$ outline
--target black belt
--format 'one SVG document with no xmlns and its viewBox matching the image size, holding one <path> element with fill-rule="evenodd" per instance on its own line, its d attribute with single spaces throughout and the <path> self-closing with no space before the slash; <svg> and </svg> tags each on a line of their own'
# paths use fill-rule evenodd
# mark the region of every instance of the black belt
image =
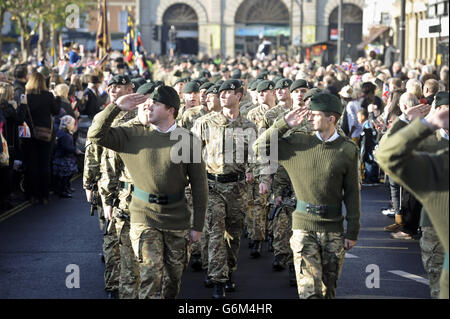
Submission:
<svg viewBox="0 0 450 319">
<path fill-rule="evenodd" d="M 301 212 L 306 213 L 317 215 L 322 217 L 326 217 L 330 218 L 340 216 L 342 215 L 342 205 L 320 205 L 307 203 L 303 201 L 297 199 L 297 203 L 296 210 Z"/>
<path fill-rule="evenodd" d="M 245 179 L 245 175 L 244 173 L 240 173 L 220 174 L 213 174 L 207 173 L 207 177 L 209 180 L 218 182 L 223 183 L 235 182 L 240 181 Z"/>
</svg>

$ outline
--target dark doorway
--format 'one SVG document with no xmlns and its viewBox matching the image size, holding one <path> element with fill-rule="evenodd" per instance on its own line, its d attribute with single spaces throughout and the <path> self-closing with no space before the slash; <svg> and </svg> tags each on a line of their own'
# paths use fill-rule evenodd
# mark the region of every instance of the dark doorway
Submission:
<svg viewBox="0 0 450 319">
<path fill-rule="evenodd" d="M 349 58 L 353 61 L 356 61 L 359 56 L 364 56 L 364 52 L 357 49 L 357 45 L 362 42 L 362 21 L 363 13 L 361 9 L 357 6 L 352 4 L 344 4 L 342 14 L 344 34 L 343 40 L 342 51 L 342 55 L 345 60 Z M 328 40 L 338 42 L 333 38 L 329 36 L 333 34 L 332 30 L 338 30 L 338 6 L 330 13 L 329 21 Z"/>
<path fill-rule="evenodd" d="M 176 35 L 173 40 L 173 44 L 175 44 L 175 54 L 181 54 L 198 55 L 198 19 L 194 10 L 189 6 L 185 4 L 176 4 L 169 7 L 164 14 L 163 19 L 163 23 L 161 31 L 161 54 L 168 54 L 171 43 L 169 37 L 169 31 L 171 26 L 175 26 Z"/>
</svg>

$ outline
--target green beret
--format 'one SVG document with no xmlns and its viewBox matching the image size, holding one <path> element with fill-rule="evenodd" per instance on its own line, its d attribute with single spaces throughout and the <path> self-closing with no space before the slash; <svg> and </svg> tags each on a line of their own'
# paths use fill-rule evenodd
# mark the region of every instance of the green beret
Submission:
<svg viewBox="0 0 450 319">
<path fill-rule="evenodd" d="M 261 92 L 267 90 L 273 90 L 275 87 L 275 83 L 271 81 L 267 80 L 262 80 L 264 81 L 260 81 L 257 86 L 257 92 Z"/>
<path fill-rule="evenodd" d="M 291 84 L 290 88 L 290 92 L 293 92 L 295 89 L 300 88 L 308 88 L 308 82 L 302 79 L 298 79 L 300 80 L 296 80 Z"/>
<path fill-rule="evenodd" d="M 273 77 L 272 81 L 276 84 L 279 80 L 284 79 L 280 76 L 277 75 Z"/>
<path fill-rule="evenodd" d="M 131 84 L 131 82 L 130 78 L 126 75 L 114 75 L 110 81 L 109 80 L 108 86 L 115 84 L 118 85 L 127 85 Z"/>
<path fill-rule="evenodd" d="M 256 90 L 257 86 L 262 80 L 256 79 L 255 79 L 249 87 L 249 90 L 254 91 Z"/>
<path fill-rule="evenodd" d="M 231 78 L 234 79 L 240 79 L 242 74 L 240 70 L 238 69 L 236 70 L 234 70 Z"/>
<path fill-rule="evenodd" d="M 139 78 L 135 78 L 131 79 L 131 83 L 133 84 L 133 91 L 136 92 L 139 87 L 147 83 L 147 82 L 144 78 L 138 77 Z"/>
<path fill-rule="evenodd" d="M 437 107 L 443 105 L 449 105 L 449 92 L 446 92 L 442 91 L 437 93 L 436 92 L 435 99 L 435 106 Z"/>
<path fill-rule="evenodd" d="M 209 78 L 211 77 L 211 73 L 207 70 L 203 70 L 200 72 L 200 76 L 203 77 Z"/>
<path fill-rule="evenodd" d="M 323 91 L 322 90 L 318 88 L 313 88 L 311 89 L 307 92 L 305 94 L 303 98 L 303 101 L 305 101 L 309 98 L 310 98 L 314 95 L 319 93 Z"/>
<path fill-rule="evenodd" d="M 152 93 L 157 85 L 154 84 L 154 83 L 148 82 L 150 83 L 146 83 L 140 86 L 139 87 L 136 92 L 136 93 L 144 95 L 151 93 Z"/>
<path fill-rule="evenodd" d="M 221 72 L 228 72 L 229 71 L 228 68 L 224 67 L 225 68 L 222 68 Z"/>
<path fill-rule="evenodd" d="M 217 94 L 219 93 L 220 85 L 212 85 L 211 88 L 210 86 L 206 92 L 206 95 L 211 94 Z"/>
<path fill-rule="evenodd" d="M 173 85 L 176 85 L 178 83 L 183 82 L 183 83 L 187 82 L 186 78 L 178 78 L 174 83 Z"/>
<path fill-rule="evenodd" d="M 325 93 L 321 92 L 323 93 L 319 93 L 312 96 L 310 102 L 310 107 L 311 111 L 334 112 L 340 114 L 342 114 L 343 108 L 342 104 L 339 98 L 333 94 Z"/>
<path fill-rule="evenodd" d="M 224 82 L 221 85 L 219 89 L 219 92 L 221 92 L 225 90 L 233 90 L 237 89 L 241 87 L 241 83 L 240 81 L 235 79 L 231 79 Z"/>
<path fill-rule="evenodd" d="M 267 74 L 266 72 L 262 72 L 256 76 L 256 79 L 262 80 L 266 80 L 267 78 Z"/>
<path fill-rule="evenodd" d="M 224 83 L 224 80 L 219 80 L 215 82 L 215 84 L 220 86 L 221 85 Z"/>
<path fill-rule="evenodd" d="M 275 89 L 280 89 L 290 87 L 293 81 L 287 78 L 282 78 L 276 82 Z"/>
<path fill-rule="evenodd" d="M 210 82 L 205 82 L 207 83 L 203 83 L 199 88 L 199 90 L 205 89 L 208 90 L 211 86 L 215 85 L 214 84 Z"/>
<path fill-rule="evenodd" d="M 180 100 L 179 96 L 176 91 L 172 87 L 163 85 L 156 88 L 154 90 L 149 97 L 153 100 L 164 104 L 169 107 L 174 107 L 175 109 L 179 109 L 180 104 Z"/>
<path fill-rule="evenodd" d="M 191 81 L 187 83 L 186 83 L 183 89 L 183 93 L 190 93 L 199 92 L 199 84 L 195 81 Z"/>
</svg>

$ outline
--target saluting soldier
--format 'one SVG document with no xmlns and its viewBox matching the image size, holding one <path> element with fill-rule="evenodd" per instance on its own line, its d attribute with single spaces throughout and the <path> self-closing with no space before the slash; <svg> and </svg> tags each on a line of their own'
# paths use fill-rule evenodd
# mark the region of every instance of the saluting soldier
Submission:
<svg viewBox="0 0 450 319">
<path fill-rule="evenodd" d="M 104 167 L 106 158 L 102 147 L 92 143 L 88 137 L 86 140 L 86 147 L 83 177 L 83 187 L 86 192 L 87 201 L 91 202 L 93 197 L 100 198 L 98 191 L 99 187 L 98 182 L 102 176 L 107 171 Z M 107 230 L 103 238 L 103 253 L 105 261 L 105 289 L 111 298 L 115 298 L 118 296 L 120 276 L 120 253 L 117 235 L 114 231 Z M 131 93 L 133 89 L 129 77 L 125 75 L 116 75 L 108 82 L 108 92 L 110 103 L 108 107 L 121 96 Z M 101 221 L 100 225 L 101 231 L 105 227 L 103 207 L 101 200 L 97 200 L 97 210 Z M 114 220 L 107 228 L 114 229 Z M 95 190 L 96 194 L 92 194 Z"/>
<path fill-rule="evenodd" d="M 102 154 L 104 155 L 104 163 L 101 170 L 102 176 L 99 182 L 99 191 L 102 197 L 104 205 L 105 219 L 113 220 L 119 241 L 120 253 L 120 266 L 119 299 L 134 299 L 138 298 L 139 277 L 139 266 L 132 249 L 130 237 L 130 218 L 129 205 L 131 201 L 132 193 L 132 180 L 130 174 L 117 153 L 109 149 L 105 148 Z M 112 124 L 113 127 L 127 123 L 127 125 L 138 125 L 140 121 L 136 118 L 137 112 L 134 110 L 127 112 L 121 111 Z M 138 88 L 137 93 L 143 95 L 148 98 L 154 89 L 156 84 L 150 83 L 145 83 Z"/>
<path fill-rule="evenodd" d="M 290 240 L 291 247 L 293 252 L 299 298 L 334 298 L 338 280 L 344 260 L 345 252 L 356 244 L 360 226 L 360 194 L 358 180 L 359 153 L 356 144 L 346 137 L 338 134 L 335 126 L 342 112 L 342 105 L 339 99 L 331 94 L 321 93 L 311 97 L 310 109 L 302 107 L 293 110 L 273 124 L 256 142 L 254 146 L 256 152 L 270 145 L 270 134 L 278 134 L 278 161 L 286 170 L 293 185 L 297 200 L 297 205 L 292 217 L 293 234 Z M 283 136 L 288 130 L 302 123 L 308 116 L 316 133 L 312 135 L 298 132 Z M 342 202 L 345 202 L 346 210 L 347 229 L 345 233 L 342 212 Z"/>
<path fill-rule="evenodd" d="M 220 299 L 225 297 L 225 291 L 230 292 L 235 290 L 235 284 L 232 280 L 232 272 L 236 270 L 240 240 L 243 230 L 243 226 L 246 204 L 244 200 L 247 188 L 245 183 L 253 181 L 252 166 L 249 165 L 248 148 L 251 142 L 251 135 L 255 133 L 255 125 L 241 116 L 239 112 L 239 102 L 243 94 L 240 80 L 227 80 L 219 88 L 222 111 L 207 115 L 196 122 L 192 130 L 202 143 L 207 172 L 209 187 L 209 198 L 205 224 L 205 239 L 208 246 L 208 270 L 205 285 L 214 285 L 213 298 Z"/>
<path fill-rule="evenodd" d="M 130 205 L 130 237 L 134 253 L 139 262 L 140 272 L 139 298 L 175 298 L 179 292 L 182 274 L 189 260 L 189 242 L 199 241 L 203 227 L 208 193 L 204 161 L 197 156 L 194 146 L 199 144 L 187 130 L 177 127 L 175 120 L 180 104 L 179 96 L 173 88 L 168 86 L 158 86 L 148 99 L 139 94 L 131 94 L 120 98 L 112 105 L 99 114 L 88 132 L 88 136 L 93 142 L 117 152 L 127 168 L 133 181 L 133 193 Z M 139 104 L 138 115 L 140 125 L 111 127 L 112 120 L 122 111 L 134 110 Z M 191 226 L 191 213 L 187 206 L 184 191 L 189 182 L 191 186 L 193 202 L 193 221 Z M 181 143 L 182 149 L 181 159 L 176 157 Z"/>
<path fill-rule="evenodd" d="M 434 134 L 442 128 L 447 135 L 449 128 L 448 124 L 449 116 L 448 110 L 449 100 L 449 92 L 443 92 L 436 96 L 436 105 L 440 107 L 435 111 L 431 111 L 426 117 L 421 119 L 428 110 L 421 108 L 415 109 L 421 112 L 410 124 L 391 135 L 381 140 L 375 156 L 381 168 L 388 173 L 391 178 L 412 193 L 423 205 L 445 252 L 440 279 L 440 289 L 439 298 L 449 299 L 449 236 L 449 221 L 448 214 L 449 208 L 448 147 L 437 153 L 418 152 L 426 141 Z M 439 250 L 436 246 L 437 255 L 439 259 Z M 432 291 L 437 289 L 433 284 Z M 424 233 L 425 236 L 433 234 Z M 430 277 L 430 282 L 435 280 Z M 437 274 L 429 274 L 435 276 Z"/>
</svg>

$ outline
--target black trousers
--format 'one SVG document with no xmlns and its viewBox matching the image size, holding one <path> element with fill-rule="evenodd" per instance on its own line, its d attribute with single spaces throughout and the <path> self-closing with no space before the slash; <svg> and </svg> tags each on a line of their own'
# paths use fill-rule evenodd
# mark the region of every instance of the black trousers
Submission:
<svg viewBox="0 0 450 319">
<path fill-rule="evenodd" d="M 52 142 L 44 142 L 32 138 L 28 139 L 23 139 L 23 159 L 25 166 L 25 189 L 28 197 L 34 197 L 40 199 L 48 198 L 50 189 L 51 171 L 51 154 Z"/>
</svg>

